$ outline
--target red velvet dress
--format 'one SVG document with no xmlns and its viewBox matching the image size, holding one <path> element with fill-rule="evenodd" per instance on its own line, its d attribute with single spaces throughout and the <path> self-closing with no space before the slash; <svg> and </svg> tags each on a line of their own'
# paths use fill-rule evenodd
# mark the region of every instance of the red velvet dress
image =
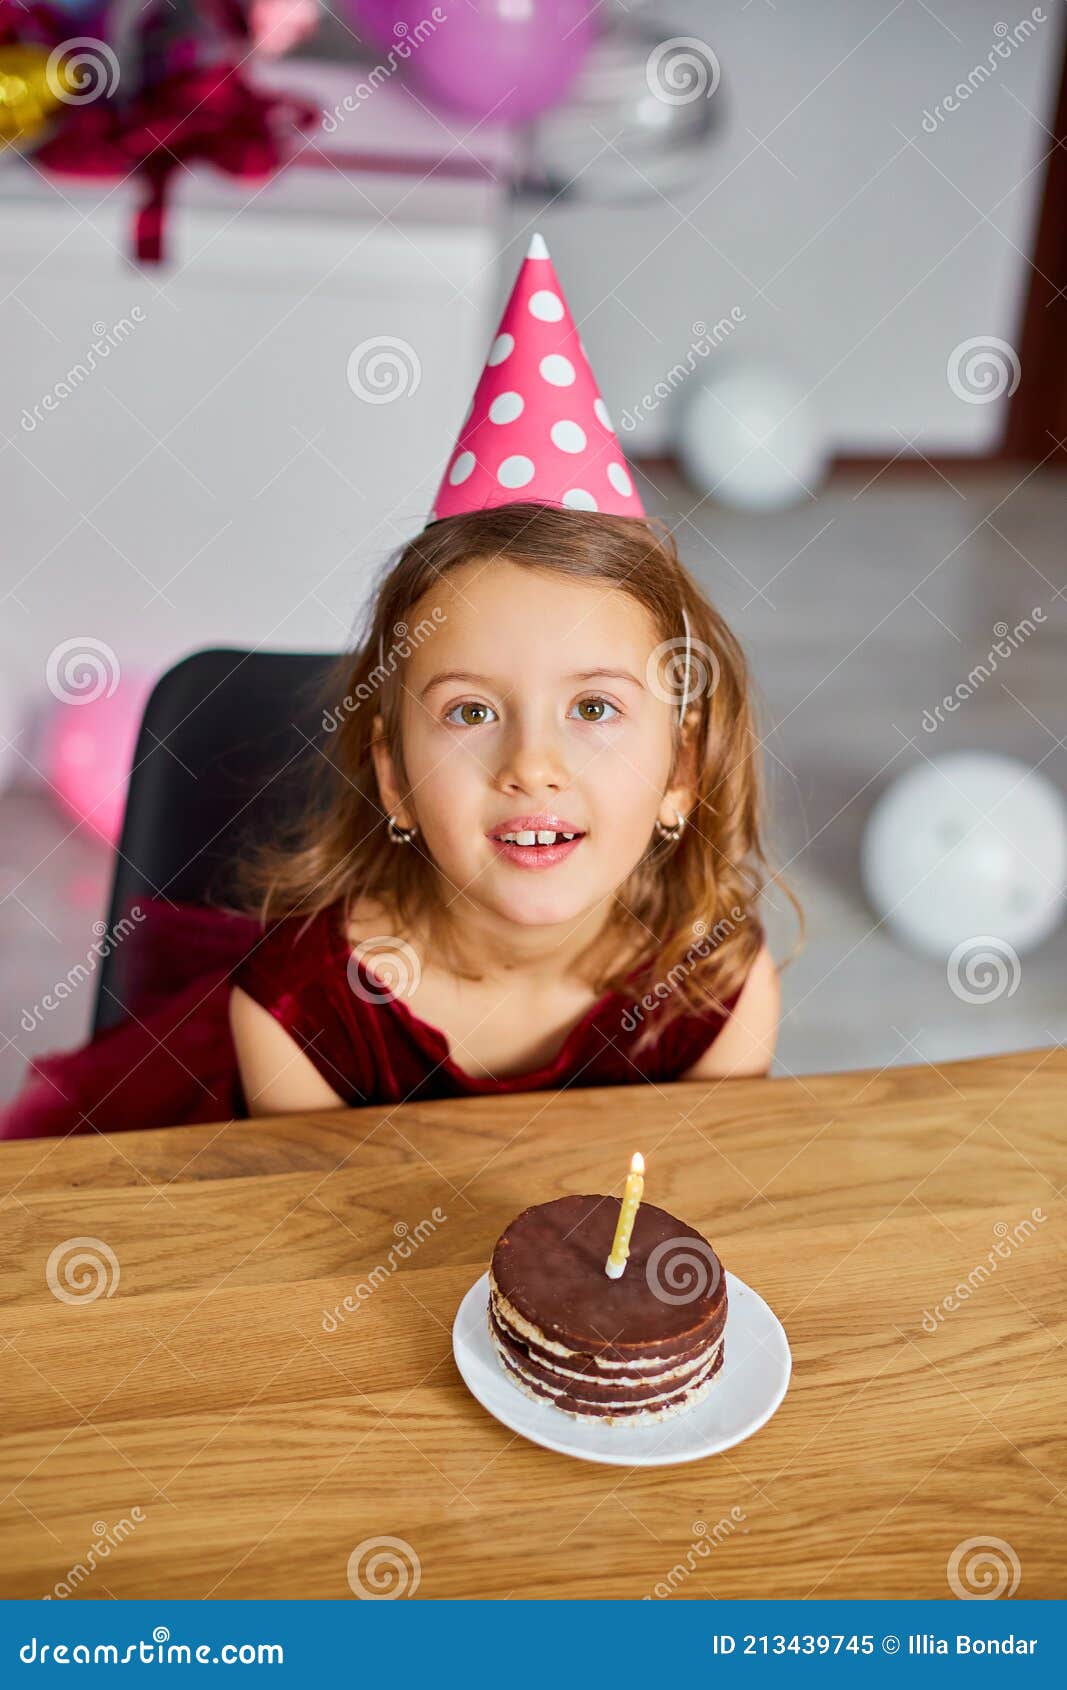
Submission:
<svg viewBox="0 0 1067 1690">
<path fill-rule="evenodd" d="M 438 1098 L 675 1080 L 693 1064 L 721 1030 L 741 993 L 726 1000 L 724 1014 L 682 1016 L 638 1054 L 633 1047 L 657 1009 L 628 1015 L 634 1000 L 623 993 L 606 993 L 576 1022 L 551 1061 L 520 1075 L 491 1079 L 470 1075 L 453 1060 L 445 1033 L 420 1018 L 350 951 L 336 909 L 277 923 L 265 931 L 253 920 L 206 910 L 142 903 L 146 918 L 124 944 L 137 947 L 136 958 L 124 958 L 132 977 L 131 1018 L 74 1052 L 34 1062 L 20 1096 L 0 1115 L 0 1139 L 93 1130 L 104 1132 L 227 1119 L 246 1114 L 228 1021 L 229 990 L 235 981 L 281 1023 L 347 1105 L 387 1104 Z"/>
</svg>

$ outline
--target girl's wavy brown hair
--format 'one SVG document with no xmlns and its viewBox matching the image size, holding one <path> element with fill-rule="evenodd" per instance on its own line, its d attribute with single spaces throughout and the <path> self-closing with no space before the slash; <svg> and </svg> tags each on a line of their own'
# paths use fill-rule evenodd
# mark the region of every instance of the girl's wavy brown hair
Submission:
<svg viewBox="0 0 1067 1690">
<path fill-rule="evenodd" d="M 579 966 L 597 992 L 622 991 L 636 1004 L 647 996 L 637 1048 L 659 1037 L 678 1015 L 716 1011 L 742 985 L 763 937 L 755 907 L 771 876 L 761 843 L 761 771 L 748 665 L 735 636 L 680 562 L 672 536 L 656 522 L 523 501 L 435 521 L 389 561 L 367 610 L 355 649 L 339 660 L 323 696 L 321 782 L 292 833 L 254 856 L 243 878 L 245 897 L 266 922 L 338 906 L 346 922 L 359 899 L 372 898 L 390 910 L 400 936 L 420 932 L 465 979 L 481 978 L 456 955 L 450 924 L 439 904 L 434 866 L 419 839 L 400 847 L 389 839 L 371 751 L 378 716 L 402 792 L 409 791 L 400 729 L 406 659 L 437 624 L 428 606 L 440 581 L 465 564 L 497 560 L 617 588 L 645 607 L 657 632 L 660 686 L 674 699 L 672 785 L 688 756 L 697 798 L 677 843 L 652 835 L 644 855 L 618 890 L 606 928 L 582 954 Z M 685 609 L 692 639 L 685 725 L 679 724 Z"/>
</svg>

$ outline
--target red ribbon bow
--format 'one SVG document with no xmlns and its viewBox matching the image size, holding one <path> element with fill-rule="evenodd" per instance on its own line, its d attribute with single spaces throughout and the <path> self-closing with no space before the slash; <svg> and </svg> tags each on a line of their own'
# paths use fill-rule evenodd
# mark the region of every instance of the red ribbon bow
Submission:
<svg viewBox="0 0 1067 1690">
<path fill-rule="evenodd" d="M 121 107 L 106 99 L 71 107 L 61 130 L 35 151 L 35 163 L 55 172 L 81 176 L 140 175 L 147 189 L 135 219 L 134 251 L 139 262 L 160 262 L 169 185 L 176 169 L 203 160 L 236 177 L 268 179 L 288 158 L 293 132 L 313 128 L 321 116 L 315 107 L 298 97 L 260 92 L 248 85 L 234 66 L 222 65 L 174 71 Z"/>
</svg>

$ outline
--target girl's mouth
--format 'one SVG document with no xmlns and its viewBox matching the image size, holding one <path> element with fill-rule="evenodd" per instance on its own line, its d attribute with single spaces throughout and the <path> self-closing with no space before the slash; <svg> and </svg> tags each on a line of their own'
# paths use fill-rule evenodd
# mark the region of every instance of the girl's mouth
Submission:
<svg viewBox="0 0 1067 1690">
<path fill-rule="evenodd" d="M 578 832 L 569 836 L 561 831 L 543 830 L 521 830 L 506 836 L 489 836 L 490 842 L 499 855 L 518 867 L 536 870 L 547 869 L 563 861 L 575 851 L 585 837 L 584 833 Z"/>
</svg>

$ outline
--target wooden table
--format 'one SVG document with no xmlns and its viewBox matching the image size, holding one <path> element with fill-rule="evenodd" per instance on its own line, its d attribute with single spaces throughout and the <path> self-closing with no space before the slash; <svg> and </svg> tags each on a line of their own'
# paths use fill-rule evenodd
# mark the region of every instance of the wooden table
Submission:
<svg viewBox="0 0 1067 1690">
<path fill-rule="evenodd" d="M 1064 1595 L 1067 1549 L 1063 1432 L 1066 1054 L 1058 1049 L 948 1065 L 792 1079 L 545 1093 L 0 1147 L 3 1259 L 0 1520 L 4 1596 L 41 1596 L 58 1585 L 90 1597 L 349 1597 L 348 1556 L 368 1538 L 398 1538 L 409 1592 L 422 1596 L 949 1596 L 947 1561 L 965 1539 L 996 1536 L 1018 1560 L 1020 1597 Z M 691 1466 L 635 1471 L 569 1461 L 510 1434 L 468 1396 L 450 1356 L 452 1316 L 507 1221 L 532 1200 L 617 1187 L 635 1146 L 649 1158 L 648 1198 L 704 1230 L 731 1269 L 761 1292 L 785 1322 L 795 1368 L 785 1403 L 763 1431 L 728 1453 Z M 108 1282 L 92 1299 L 64 1283 L 61 1245 L 90 1238 Z"/>
</svg>

